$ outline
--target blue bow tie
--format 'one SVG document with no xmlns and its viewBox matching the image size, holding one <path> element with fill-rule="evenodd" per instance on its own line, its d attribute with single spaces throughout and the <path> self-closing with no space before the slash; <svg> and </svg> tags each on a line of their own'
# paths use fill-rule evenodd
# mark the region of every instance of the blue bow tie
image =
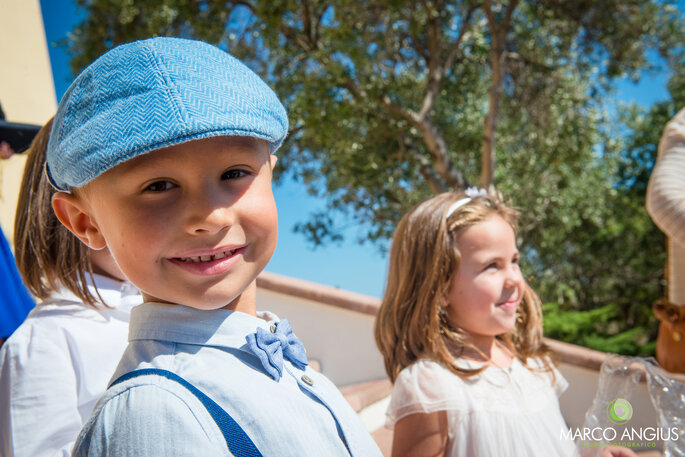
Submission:
<svg viewBox="0 0 685 457">
<path fill-rule="evenodd" d="M 265 370 L 271 377 L 277 381 L 281 378 L 282 374 L 284 357 L 289 360 L 299 369 L 304 370 L 308 363 L 304 346 L 301 342 L 293 333 L 289 321 L 285 319 L 272 325 L 270 332 L 259 327 L 255 333 L 246 336 L 247 343 L 250 349 L 260 360 Z"/>
</svg>

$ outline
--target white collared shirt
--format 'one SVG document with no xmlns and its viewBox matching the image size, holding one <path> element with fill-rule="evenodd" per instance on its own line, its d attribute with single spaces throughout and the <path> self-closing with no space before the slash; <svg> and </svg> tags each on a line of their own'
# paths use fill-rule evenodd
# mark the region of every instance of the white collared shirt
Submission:
<svg viewBox="0 0 685 457">
<path fill-rule="evenodd" d="M 0 349 L 0 455 L 7 457 L 65 456 L 69 455 L 81 427 L 89 417 L 97 400 L 105 390 L 127 344 L 129 316 L 132 307 L 140 303 L 142 299 L 137 289 L 129 283 L 94 275 L 95 286 L 88 286 L 95 297 L 95 287 L 109 309 L 103 307 L 97 310 L 84 304 L 69 291 L 64 290 L 34 308 L 25 320 Z"/>
</svg>

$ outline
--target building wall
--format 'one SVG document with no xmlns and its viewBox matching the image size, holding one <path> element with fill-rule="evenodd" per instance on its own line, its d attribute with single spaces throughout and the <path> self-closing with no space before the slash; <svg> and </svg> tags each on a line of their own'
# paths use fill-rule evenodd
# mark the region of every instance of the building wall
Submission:
<svg viewBox="0 0 685 457">
<path fill-rule="evenodd" d="M 321 371 L 338 386 L 342 386 L 386 378 L 382 356 L 376 346 L 373 334 L 374 316 L 285 294 L 258 288 L 257 297 L 258 310 L 267 310 L 273 312 L 281 318 L 288 318 L 296 335 L 301 339 L 307 350 L 307 357 L 319 363 Z"/>
<path fill-rule="evenodd" d="M 0 79 L 0 101 L 7 121 L 12 122 L 42 125 L 55 113 L 57 104 L 50 62 L 39 0 L 0 0 Z M 0 162 L 0 225 L 8 240 L 12 241 L 14 216 L 18 191 L 25 161 L 24 155 L 16 155 L 10 159 Z"/>
</svg>

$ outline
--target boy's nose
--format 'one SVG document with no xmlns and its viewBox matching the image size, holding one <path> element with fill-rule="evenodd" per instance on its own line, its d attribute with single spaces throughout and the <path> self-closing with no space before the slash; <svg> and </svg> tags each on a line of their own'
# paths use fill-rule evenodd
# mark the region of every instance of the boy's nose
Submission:
<svg viewBox="0 0 685 457">
<path fill-rule="evenodd" d="M 212 233 L 216 233 L 224 229 L 229 228 L 232 224 L 232 219 L 229 208 L 215 208 L 203 217 L 200 215 L 188 221 L 188 231 L 193 234 Z"/>
<path fill-rule="evenodd" d="M 186 231 L 191 234 L 207 234 L 216 233 L 232 226 L 235 219 L 235 212 L 231 205 L 219 198 L 205 193 L 202 197 L 188 202 L 188 213 L 186 219 Z"/>
</svg>

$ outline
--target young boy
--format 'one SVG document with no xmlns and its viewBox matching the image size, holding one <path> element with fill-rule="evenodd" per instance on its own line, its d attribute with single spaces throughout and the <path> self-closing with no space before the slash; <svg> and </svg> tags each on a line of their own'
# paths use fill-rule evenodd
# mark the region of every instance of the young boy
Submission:
<svg viewBox="0 0 685 457">
<path fill-rule="evenodd" d="M 287 132 L 287 114 L 275 95 L 262 80 L 230 55 L 205 43 L 173 38 L 155 38 L 119 46 L 96 60 L 72 84 L 60 104 L 50 140 L 46 170 L 54 186 L 61 190 L 53 199 L 53 208 L 63 224 L 92 249 L 109 249 L 125 276 L 141 290 L 146 303 L 132 310 L 128 347 L 113 377 L 114 384 L 100 400 L 74 447 L 73 455 L 150 455 L 381 456 L 377 447 L 333 383 L 307 366 L 305 351 L 285 320 L 279 322 L 273 314 L 256 312 L 256 278 L 270 259 L 277 240 L 277 219 L 271 184 L 275 155 Z"/>
</svg>

